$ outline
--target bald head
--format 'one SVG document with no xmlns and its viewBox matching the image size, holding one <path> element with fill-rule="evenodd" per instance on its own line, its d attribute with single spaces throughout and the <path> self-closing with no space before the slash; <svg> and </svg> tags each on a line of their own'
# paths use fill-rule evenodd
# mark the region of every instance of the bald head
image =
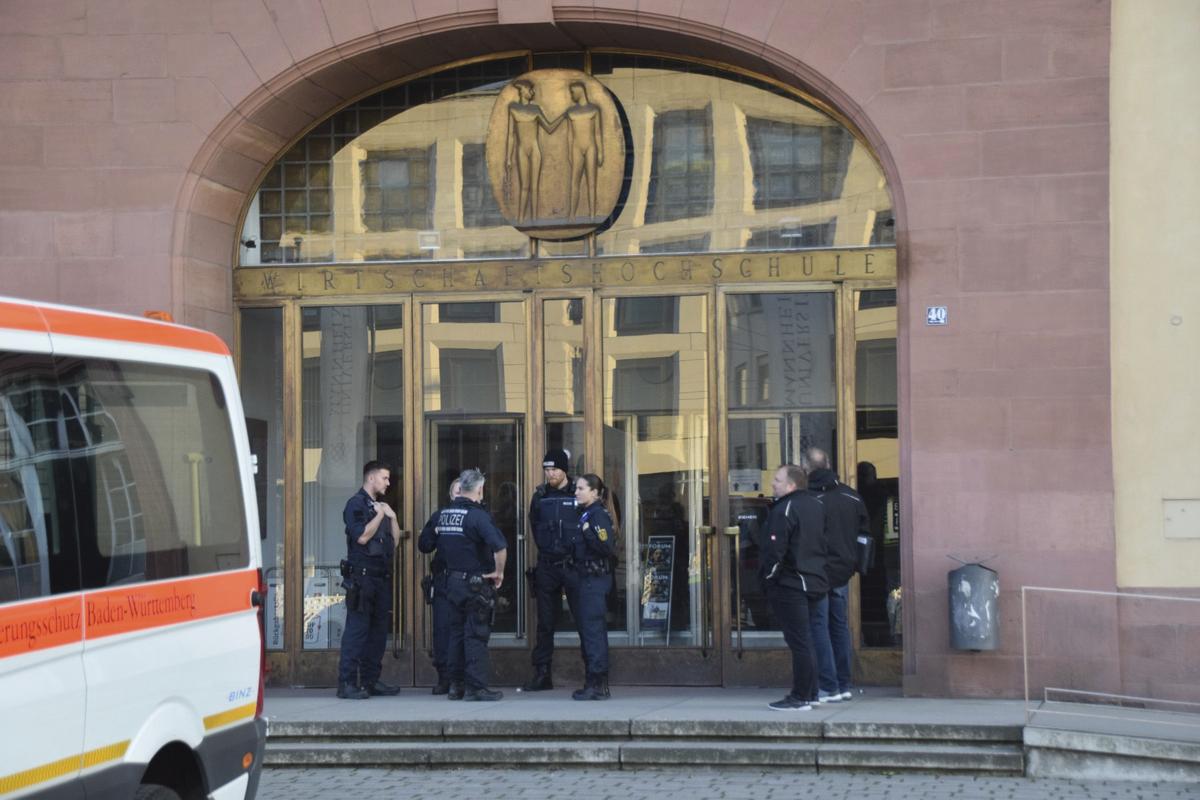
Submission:
<svg viewBox="0 0 1200 800">
<path fill-rule="evenodd" d="M 805 456 L 809 470 L 826 469 L 830 469 L 828 454 L 824 451 L 818 448 L 811 448 L 806 451 Z"/>
</svg>

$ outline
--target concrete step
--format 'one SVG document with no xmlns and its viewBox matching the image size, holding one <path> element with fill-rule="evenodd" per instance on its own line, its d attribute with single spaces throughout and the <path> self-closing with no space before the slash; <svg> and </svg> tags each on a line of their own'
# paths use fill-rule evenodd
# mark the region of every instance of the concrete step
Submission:
<svg viewBox="0 0 1200 800">
<path fill-rule="evenodd" d="M 890 743 L 807 740 L 771 741 L 756 738 L 719 740 L 690 738 L 609 739 L 494 739 L 474 740 L 418 739 L 314 741 L 268 739 L 264 762 L 268 766 L 444 766 L 467 765 L 545 766 L 722 766 L 785 767 L 814 770 L 904 770 L 988 774 L 1022 774 L 1024 764 L 1021 746 L 1013 744 L 956 744 L 914 741 L 901 744 Z"/>
</svg>

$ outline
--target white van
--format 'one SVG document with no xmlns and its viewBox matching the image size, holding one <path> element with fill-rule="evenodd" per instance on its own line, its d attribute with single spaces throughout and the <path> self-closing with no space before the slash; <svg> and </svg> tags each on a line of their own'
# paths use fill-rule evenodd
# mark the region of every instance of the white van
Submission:
<svg viewBox="0 0 1200 800">
<path fill-rule="evenodd" d="M 256 792 L 264 743 L 261 554 L 247 435 L 230 353 L 213 334 L 157 321 L 0 298 L 0 731 L 0 798 L 252 798 Z"/>
</svg>

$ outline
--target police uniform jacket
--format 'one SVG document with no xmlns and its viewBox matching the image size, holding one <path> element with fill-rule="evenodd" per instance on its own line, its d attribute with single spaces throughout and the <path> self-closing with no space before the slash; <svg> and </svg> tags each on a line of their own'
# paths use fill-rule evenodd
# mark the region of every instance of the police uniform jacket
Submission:
<svg viewBox="0 0 1200 800">
<path fill-rule="evenodd" d="M 813 472 L 809 478 L 809 489 L 814 492 L 824 507 L 826 519 L 827 551 L 826 574 L 831 587 L 839 587 L 847 583 L 854 573 L 857 562 L 857 539 L 860 534 L 869 536 L 869 518 L 864 501 L 858 493 L 848 486 L 838 481 L 833 470 L 821 469 Z"/>
<path fill-rule="evenodd" d="M 375 516 L 375 502 L 361 489 L 348 500 L 343 512 L 343 518 L 348 549 L 348 560 L 355 564 L 372 565 L 390 569 L 395 549 L 395 543 L 392 536 L 390 520 L 386 517 L 382 519 L 374 535 L 365 545 L 358 542 L 364 531 L 366 526 Z"/>
<path fill-rule="evenodd" d="M 452 572 L 489 573 L 494 570 L 494 553 L 507 549 L 506 539 L 482 505 L 464 497 L 458 497 L 447 507 L 439 510 L 437 526 L 437 551 L 444 557 L 447 570 Z"/>
<path fill-rule="evenodd" d="M 825 515 L 823 506 L 814 494 L 802 489 L 798 489 L 775 500 L 768 513 L 767 521 L 761 532 L 760 551 L 763 555 L 762 570 L 770 585 L 803 591 L 811 597 L 816 598 L 828 592 L 829 584 L 826 575 Z"/>
<path fill-rule="evenodd" d="M 574 556 L 576 562 L 600 561 L 611 567 L 617 557 L 615 532 L 612 519 L 605 507 L 599 501 L 579 510 L 579 520 L 580 534 L 575 545 Z"/>
<path fill-rule="evenodd" d="M 437 551 L 430 563 L 432 573 L 436 575 L 445 570 L 445 561 L 438 546 L 438 535 L 437 526 L 441 511 L 440 509 L 432 514 L 422 529 L 418 538 L 418 550 L 423 553 L 429 553 Z"/>
<path fill-rule="evenodd" d="M 579 516 L 574 495 L 573 485 L 569 479 L 561 489 L 544 484 L 535 490 L 529 509 L 529 520 L 539 556 L 552 559 L 560 559 L 574 554 L 576 541 L 579 535 Z"/>
</svg>

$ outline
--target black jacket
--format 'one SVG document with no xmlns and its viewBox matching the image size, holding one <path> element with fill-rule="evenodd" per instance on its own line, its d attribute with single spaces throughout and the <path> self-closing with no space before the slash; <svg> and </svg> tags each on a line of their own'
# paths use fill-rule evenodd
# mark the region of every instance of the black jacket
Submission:
<svg viewBox="0 0 1200 800">
<path fill-rule="evenodd" d="M 540 557 L 561 558 L 573 554 L 580 534 L 579 515 L 575 499 L 573 483 L 569 480 L 562 488 L 555 488 L 545 484 L 538 486 L 531 500 L 528 519 Z"/>
<path fill-rule="evenodd" d="M 869 518 L 864 501 L 853 489 L 837 480 L 837 475 L 832 470 L 820 469 L 813 472 L 809 477 L 809 488 L 823 505 L 826 519 L 827 553 L 826 574 L 831 587 L 835 588 L 846 584 L 853 575 L 857 562 L 857 550 L 856 539 L 861 534 L 869 535 Z"/>
<path fill-rule="evenodd" d="M 763 555 L 762 562 L 763 577 L 769 585 L 802 591 L 814 598 L 827 593 L 830 587 L 826 575 L 826 541 L 824 508 L 814 494 L 800 488 L 775 500 L 769 510 L 767 520 L 761 531 L 760 551 Z"/>
<path fill-rule="evenodd" d="M 490 515 L 483 506 L 465 497 L 458 497 L 448 506 L 440 510 L 436 530 L 438 553 L 443 556 L 448 570 L 472 573 L 490 573 L 494 568 L 494 553 L 507 549 L 507 542 L 503 534 L 495 525 Z"/>
</svg>

